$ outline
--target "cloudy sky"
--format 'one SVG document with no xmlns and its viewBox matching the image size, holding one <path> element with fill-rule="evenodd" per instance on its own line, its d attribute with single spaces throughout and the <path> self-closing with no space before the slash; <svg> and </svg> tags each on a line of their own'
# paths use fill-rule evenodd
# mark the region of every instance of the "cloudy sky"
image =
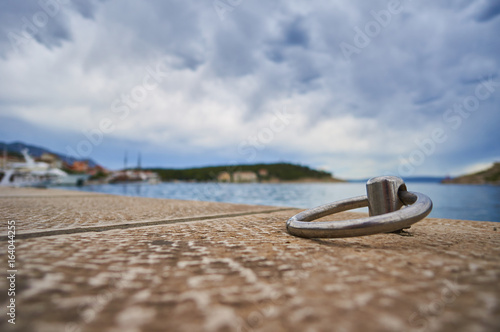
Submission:
<svg viewBox="0 0 500 332">
<path fill-rule="evenodd" d="M 110 0 L 105 1 L 49 0 L 31 1 L 1 0 L 0 8 L 0 141 L 22 141 L 81 157 L 89 157 L 112 169 L 121 168 L 126 150 L 130 164 L 136 164 L 137 153 L 141 152 L 143 166 L 184 167 L 241 163 L 288 161 L 328 170 L 343 178 L 361 178 L 385 174 L 408 175 L 455 175 L 480 168 L 500 159 L 500 1 L 485 0 L 435 1 L 320 1 L 180 0 L 154 1 Z"/>
</svg>

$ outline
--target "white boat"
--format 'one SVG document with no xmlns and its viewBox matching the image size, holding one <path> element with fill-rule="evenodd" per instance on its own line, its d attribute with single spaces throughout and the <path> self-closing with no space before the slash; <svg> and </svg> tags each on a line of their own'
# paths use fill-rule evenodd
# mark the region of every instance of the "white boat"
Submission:
<svg viewBox="0 0 500 332">
<path fill-rule="evenodd" d="M 16 162 L 8 164 L 5 169 L 0 169 L 0 186 L 29 187 L 45 187 L 54 184 L 68 176 L 68 174 L 60 169 L 56 168 L 51 168 L 50 165 L 44 162 L 35 162 L 29 154 L 27 148 L 21 151 L 26 162 Z"/>
<path fill-rule="evenodd" d="M 53 181 L 52 180 L 51 186 L 81 186 L 85 184 L 91 176 L 87 174 L 68 174 L 67 176 L 63 177 L 61 177 Z"/>
</svg>

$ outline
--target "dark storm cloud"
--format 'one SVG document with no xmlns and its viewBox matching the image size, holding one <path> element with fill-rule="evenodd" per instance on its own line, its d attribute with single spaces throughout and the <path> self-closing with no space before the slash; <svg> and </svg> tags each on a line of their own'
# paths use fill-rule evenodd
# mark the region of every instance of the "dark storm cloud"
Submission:
<svg viewBox="0 0 500 332">
<path fill-rule="evenodd" d="M 496 0 L 487 0 L 479 12 L 479 13 L 476 18 L 476 20 L 480 22 L 484 22 L 495 19 L 499 14 L 500 16 L 500 1 Z"/>
<path fill-rule="evenodd" d="M 106 1 L 107 0 L 71 0 L 70 6 L 77 12 L 87 19 L 94 19 L 94 17 L 97 7 L 98 3 Z"/>
<path fill-rule="evenodd" d="M 296 18 L 286 27 L 285 32 L 285 36 L 284 43 L 290 45 L 301 46 L 307 48 L 309 42 L 309 38 L 308 31 L 304 28 L 302 18 Z"/>
<path fill-rule="evenodd" d="M 9 0 L 0 1 L 0 56 L 4 57 L 13 52 L 18 52 L 20 48 L 34 40 L 48 48 L 60 46 L 62 42 L 71 40 L 72 34 L 68 25 L 67 19 L 68 11 L 74 11 L 86 18 L 91 19 L 94 17 L 97 1 L 74 0 L 73 1 L 45 0 L 27 0 L 23 1 Z"/>
</svg>

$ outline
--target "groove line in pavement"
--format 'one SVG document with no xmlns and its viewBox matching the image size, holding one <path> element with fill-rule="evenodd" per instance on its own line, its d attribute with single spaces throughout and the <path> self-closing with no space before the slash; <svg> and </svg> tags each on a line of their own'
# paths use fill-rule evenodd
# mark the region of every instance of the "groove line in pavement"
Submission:
<svg viewBox="0 0 500 332">
<path fill-rule="evenodd" d="M 161 220 L 122 223 L 102 226 L 91 226 L 74 228 L 60 229 L 45 230 L 23 233 L 17 233 L 16 231 L 15 239 L 24 239 L 58 235 L 65 235 L 92 232 L 101 232 L 110 230 L 136 228 L 158 225 L 165 225 L 185 222 L 200 221 L 214 219 L 220 219 L 254 215 L 263 214 L 269 214 L 277 212 L 292 210 L 296 210 L 296 208 L 279 208 L 277 209 L 267 210 L 226 214 L 192 217 Z M 5 235 L 0 236 L 0 241 L 7 241 L 8 237 Z"/>
</svg>

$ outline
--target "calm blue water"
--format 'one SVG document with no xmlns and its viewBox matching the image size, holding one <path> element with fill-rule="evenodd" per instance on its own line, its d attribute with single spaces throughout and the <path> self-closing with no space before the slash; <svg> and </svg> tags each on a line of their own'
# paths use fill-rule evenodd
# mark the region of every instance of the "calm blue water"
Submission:
<svg viewBox="0 0 500 332">
<path fill-rule="evenodd" d="M 342 199 L 365 194 L 365 183 L 316 183 L 286 184 L 230 184 L 208 183 L 162 183 L 157 185 L 141 184 L 114 184 L 86 186 L 81 188 L 71 187 L 62 187 L 66 189 L 88 191 L 130 196 L 223 202 L 264 205 L 304 208 L 309 208 Z M 424 193 L 431 198 L 434 204 L 433 210 L 429 217 L 500 222 L 500 186 L 466 185 L 444 185 L 437 183 L 407 183 L 408 190 Z M 367 212 L 367 208 L 357 210 Z"/>
</svg>

